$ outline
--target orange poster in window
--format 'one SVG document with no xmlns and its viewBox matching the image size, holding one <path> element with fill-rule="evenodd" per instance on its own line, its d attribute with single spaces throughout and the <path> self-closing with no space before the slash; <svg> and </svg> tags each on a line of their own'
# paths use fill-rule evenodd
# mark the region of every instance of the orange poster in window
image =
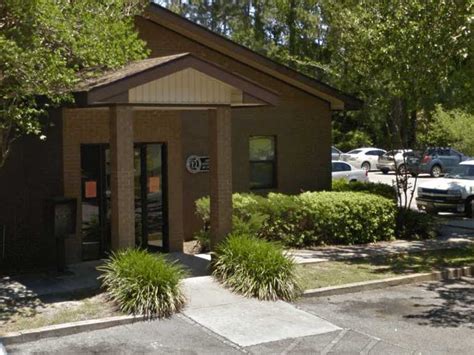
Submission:
<svg viewBox="0 0 474 355">
<path fill-rule="evenodd" d="M 160 186 L 160 177 L 158 176 L 153 176 L 148 178 L 148 187 L 149 193 L 159 192 Z"/>
<path fill-rule="evenodd" d="M 97 196 L 97 182 L 93 180 L 89 181 L 86 181 L 85 184 L 85 198 L 96 198 Z"/>
</svg>

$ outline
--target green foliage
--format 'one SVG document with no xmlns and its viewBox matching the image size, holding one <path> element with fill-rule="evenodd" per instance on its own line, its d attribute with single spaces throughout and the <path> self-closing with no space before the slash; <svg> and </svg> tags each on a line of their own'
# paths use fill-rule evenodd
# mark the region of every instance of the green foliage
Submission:
<svg viewBox="0 0 474 355">
<path fill-rule="evenodd" d="M 210 251 L 210 230 L 208 229 L 201 228 L 199 231 L 194 234 L 194 238 L 199 244 L 198 250 L 202 253 Z"/>
<path fill-rule="evenodd" d="M 310 245 L 345 244 L 371 243 L 381 240 L 391 240 L 394 235 L 396 208 L 393 201 L 379 196 L 369 194 L 352 192 L 306 192 L 296 196 L 287 196 L 279 194 L 269 194 L 269 217 L 260 232 L 260 236 L 267 239 L 281 241 L 289 246 L 300 247 Z"/>
<path fill-rule="evenodd" d="M 266 203 L 266 199 L 261 196 L 250 194 L 239 194 L 235 193 L 232 198 L 233 202 L 233 231 L 240 234 L 253 233 L 260 228 L 265 217 L 261 212 L 262 211 L 261 207 Z M 210 215 L 210 201 L 209 197 L 204 197 L 195 201 L 195 212 L 202 222 L 202 229 L 195 234 L 195 239 L 199 241 L 201 245 L 205 250 L 209 247 Z"/>
<path fill-rule="evenodd" d="M 289 301 L 293 300 L 300 292 L 296 276 L 296 269 L 294 261 L 284 254 L 283 247 L 245 234 L 241 235 L 234 234 L 228 237 L 217 249 L 213 256 L 211 265 L 213 272 L 213 276 L 225 286 L 236 292 L 248 297 L 255 297 L 262 300 L 274 300 L 281 299 Z"/>
<path fill-rule="evenodd" d="M 357 181 L 353 182 L 349 182 L 343 179 L 339 179 L 332 182 L 332 191 L 341 192 L 347 191 L 360 192 L 364 192 L 374 194 L 390 199 L 397 200 L 396 190 L 392 186 L 385 184 L 381 183 L 363 182 Z"/>
<path fill-rule="evenodd" d="M 424 126 L 424 133 L 419 137 L 426 146 L 451 146 L 469 156 L 474 156 L 474 114 L 460 109 L 446 110 L 441 106 L 437 105 L 431 121 L 426 128 Z"/>
<path fill-rule="evenodd" d="M 234 205 L 234 232 L 251 234 L 268 240 L 280 242 L 289 247 L 302 247 L 312 245 L 337 244 L 353 244 L 374 242 L 378 240 L 390 240 L 394 235 L 396 210 L 395 203 L 391 200 L 376 195 L 352 192 L 309 192 L 294 196 L 270 193 L 267 198 L 251 195 L 239 196 L 234 195 L 234 200 L 238 200 L 243 203 Z M 250 215 L 248 219 L 241 218 Z M 206 203 L 200 201 L 201 206 Z"/>
<path fill-rule="evenodd" d="M 450 108 L 473 108 L 474 86 L 473 82 L 474 68 L 472 61 L 472 24 L 473 2 L 469 0 L 453 1 L 396 0 L 388 1 L 358 0 L 339 1 L 329 0 L 299 0 L 209 1 L 181 2 L 162 0 L 158 2 L 186 16 L 191 20 L 229 37 L 233 40 L 317 79 L 324 80 L 347 92 L 355 94 L 366 102 L 362 111 L 338 114 L 334 128 L 335 144 L 343 150 L 356 147 L 362 141 L 368 142 L 367 137 L 360 137 L 359 131 L 369 135 L 374 144 L 388 147 L 392 145 L 414 146 L 416 129 L 422 112 L 430 113 L 438 102 Z M 343 148 L 339 146 L 347 140 L 354 141 Z"/>
<path fill-rule="evenodd" d="M 405 209 L 399 208 L 397 216 L 397 226 L 396 231 L 398 239 L 414 240 L 427 239 L 437 237 L 438 223 L 434 216 L 409 209 Z"/>
<path fill-rule="evenodd" d="M 339 129 L 333 127 L 333 142 L 341 151 L 346 152 L 350 151 L 350 150 L 362 147 L 369 147 L 373 145 L 373 142 L 369 134 L 363 131 L 357 129 L 351 130 L 345 133 L 341 133 Z M 336 126 L 338 122 L 334 122 L 335 126 Z"/>
<path fill-rule="evenodd" d="M 185 303 L 185 297 L 180 287 L 180 282 L 186 274 L 179 265 L 170 263 L 160 255 L 153 255 L 143 250 L 133 249 L 128 249 L 113 253 L 103 266 L 98 268 L 103 274 L 99 277 L 111 300 L 117 303 L 122 311 L 128 313 L 136 315 L 143 315 L 148 318 L 163 317 L 168 317 L 182 309 Z"/>
<path fill-rule="evenodd" d="M 80 79 L 96 75 L 107 69 L 119 67 L 130 61 L 144 58 L 147 54 L 144 41 L 140 40 L 134 26 L 133 15 L 140 13 L 147 1 L 139 0 L 113 0 L 102 2 L 91 0 L 72 1 L 66 0 L 49 1 L 37 0 L 20 1 L 16 0 L 1 0 L 0 6 L 0 166 L 4 163 L 12 141 L 24 134 L 33 134 L 45 139 L 48 125 L 45 115 L 49 109 L 73 99 L 68 93 Z"/>
</svg>

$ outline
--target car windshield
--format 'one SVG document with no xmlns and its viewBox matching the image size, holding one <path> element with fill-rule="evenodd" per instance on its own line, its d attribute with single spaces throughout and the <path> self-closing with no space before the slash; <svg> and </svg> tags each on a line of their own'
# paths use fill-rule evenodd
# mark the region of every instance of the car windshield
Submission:
<svg viewBox="0 0 474 355">
<path fill-rule="evenodd" d="M 359 149 L 354 149 L 356 150 L 352 150 L 347 153 L 348 154 L 358 154 L 362 151 Z"/>
<path fill-rule="evenodd" d="M 450 172 L 446 175 L 447 178 L 466 179 L 470 180 L 474 180 L 474 165 L 459 165 L 456 167 Z"/>
</svg>

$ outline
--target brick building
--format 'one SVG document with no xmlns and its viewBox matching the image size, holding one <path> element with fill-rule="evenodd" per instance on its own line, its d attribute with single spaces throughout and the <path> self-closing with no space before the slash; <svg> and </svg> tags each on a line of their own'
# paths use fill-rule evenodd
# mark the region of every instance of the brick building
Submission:
<svg viewBox="0 0 474 355">
<path fill-rule="evenodd" d="M 331 87 L 270 60 L 156 5 L 150 5 L 144 14 L 136 19 L 137 28 L 151 51 L 151 57 L 82 84 L 77 88 L 75 104 L 52 111 L 48 139 L 44 142 L 27 136 L 14 145 L 12 155 L 0 172 L 0 253 L 0 265 L 48 265 L 54 263 L 56 243 L 51 233 L 48 207 L 52 198 L 67 197 L 77 200 L 76 229 L 65 237 L 66 262 L 71 263 L 99 257 L 109 250 L 134 245 L 138 241 L 144 245 L 166 251 L 182 251 L 183 241 L 191 239 L 199 224 L 194 212 L 194 201 L 201 196 L 211 195 L 211 226 L 213 244 L 223 238 L 231 226 L 231 192 L 270 192 L 297 193 L 303 190 L 319 190 L 330 186 L 331 111 L 357 109 L 361 102 Z"/>
</svg>

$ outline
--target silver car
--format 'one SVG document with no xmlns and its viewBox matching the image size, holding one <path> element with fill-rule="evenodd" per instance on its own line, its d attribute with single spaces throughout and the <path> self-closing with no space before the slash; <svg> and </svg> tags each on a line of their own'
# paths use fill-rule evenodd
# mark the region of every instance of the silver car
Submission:
<svg viewBox="0 0 474 355">
<path fill-rule="evenodd" d="M 404 174 L 406 171 L 406 165 L 408 156 L 413 155 L 413 151 L 410 149 L 391 150 L 380 156 L 376 165 L 377 169 L 381 170 L 383 174 L 388 174 L 389 171 L 395 171 L 398 169 L 399 174 Z"/>
<path fill-rule="evenodd" d="M 360 168 L 369 171 L 375 168 L 378 161 L 378 157 L 386 153 L 386 151 L 382 149 L 374 148 L 359 148 L 350 151 L 341 155 L 341 160 L 345 161 L 357 168 Z"/>
</svg>

